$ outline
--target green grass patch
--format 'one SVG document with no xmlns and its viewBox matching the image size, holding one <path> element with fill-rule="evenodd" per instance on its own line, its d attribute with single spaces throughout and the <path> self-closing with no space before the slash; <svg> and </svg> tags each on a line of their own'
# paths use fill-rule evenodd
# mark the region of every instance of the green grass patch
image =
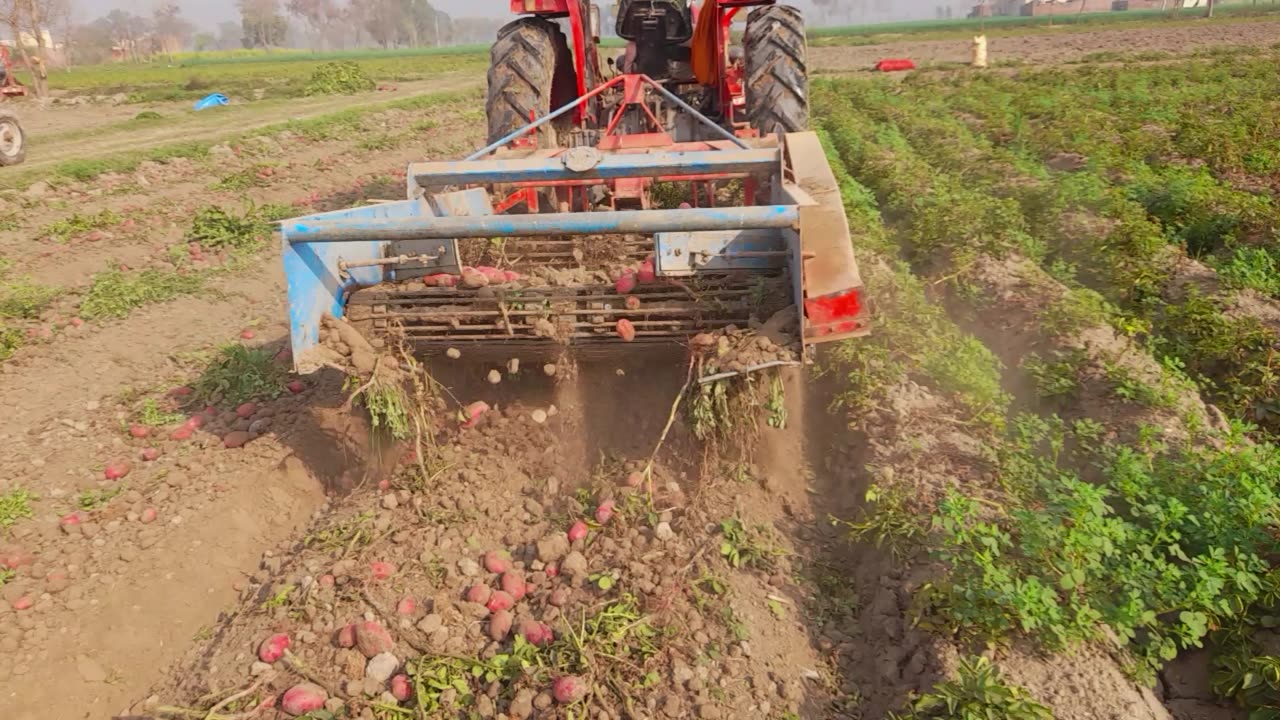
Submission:
<svg viewBox="0 0 1280 720">
<path fill-rule="evenodd" d="M 63 292 L 58 288 L 41 285 L 32 281 L 28 277 L 15 275 L 12 271 L 12 261 L 5 258 L 0 258 L 0 297 L 0 320 L 7 319 L 14 320 L 36 318 Z M 0 348 L 0 357 L 4 351 Z"/>
<path fill-rule="evenodd" d="M 979 656 L 961 659 L 956 677 L 938 684 L 928 693 L 915 700 L 906 714 L 890 714 L 891 720 L 1054 720 L 1051 710 L 1034 699 L 1025 689 L 1008 685 L 1003 679 L 997 666 L 984 657 Z"/>
<path fill-rule="evenodd" d="M 246 402 L 272 399 L 280 396 L 283 392 L 285 376 L 269 351 L 232 344 L 220 348 L 193 385 L 195 396 L 201 402 L 237 406 Z"/>
<path fill-rule="evenodd" d="M 137 423 L 149 427 L 161 427 L 181 422 L 187 418 L 184 414 L 176 412 L 170 412 L 161 408 L 158 401 L 153 396 L 143 400 L 134 415 Z"/>
<path fill-rule="evenodd" d="M 20 520 L 32 517 L 33 513 L 31 506 L 33 496 L 27 491 L 23 489 L 14 489 L 0 496 L 0 528 L 7 528 L 12 526 Z"/>
<path fill-rule="evenodd" d="M 5 361 L 12 357 L 23 344 L 24 338 L 23 334 L 20 330 L 8 326 L 0 321 L 0 361 Z"/>
<path fill-rule="evenodd" d="M 76 213 L 69 217 L 52 223 L 39 230 L 39 236 L 58 242 L 65 242 L 74 237 L 85 234 L 94 230 L 109 228 L 122 222 L 123 216 L 107 208 L 97 213 L 84 215 Z"/>
<path fill-rule="evenodd" d="M 163 302 L 185 295 L 193 294 L 204 288 L 204 277 L 173 271 L 148 269 L 140 271 L 127 271 L 113 270 L 95 274 L 89 288 L 80 304 L 80 317 L 89 320 L 126 317 L 131 311 L 148 304 Z"/>
<path fill-rule="evenodd" d="M 306 96 L 327 95 L 349 95 L 375 90 L 377 83 L 369 77 L 358 63 L 351 61 L 333 61 L 322 64 L 315 69 L 305 90 Z"/>
</svg>

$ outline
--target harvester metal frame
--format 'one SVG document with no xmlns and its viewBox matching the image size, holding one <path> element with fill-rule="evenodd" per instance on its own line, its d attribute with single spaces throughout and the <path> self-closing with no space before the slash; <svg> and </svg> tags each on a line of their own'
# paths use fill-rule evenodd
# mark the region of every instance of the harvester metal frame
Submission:
<svg viewBox="0 0 1280 720">
<path fill-rule="evenodd" d="M 666 89 L 648 77 L 624 74 L 460 161 L 413 163 L 407 168 L 407 200 L 287 220 L 282 227 L 283 256 L 289 290 L 292 348 L 298 371 L 307 373 L 325 365 L 315 357 L 323 316 L 343 317 L 350 296 L 359 289 L 436 274 L 461 272 L 458 238 L 537 237 L 572 235 L 653 235 L 656 270 L 661 277 L 789 269 L 801 347 L 868 333 L 866 309 L 839 190 L 816 135 L 805 131 L 766 138 L 738 138 L 691 108 L 685 108 L 721 140 L 676 144 L 653 117 L 653 132 L 602 136 L 597 145 L 539 150 L 516 142 L 612 88 L 624 88 L 627 104 L 644 106 L 654 96 L 673 101 Z M 709 183 L 742 178 L 746 191 L 742 207 L 714 207 L 715 192 L 707 192 L 708 207 L 649 209 L 646 185 L 660 179 Z M 577 205 L 573 191 L 605 186 L 630 209 L 593 210 Z M 663 329 L 670 320 L 638 321 L 637 341 L 679 342 Z M 536 213 L 538 192 L 569 190 L 558 213 Z M 609 317 L 645 317 L 645 311 L 631 312 L 607 306 L 594 313 Z M 534 211 L 526 214 L 500 214 L 518 196 Z M 530 341 L 514 332 L 509 322 L 506 329 L 510 341 Z M 428 287 L 418 298 L 427 299 L 443 291 Z M 488 188 L 502 188 L 495 199 Z M 756 204 L 768 190 L 767 203 Z"/>
</svg>

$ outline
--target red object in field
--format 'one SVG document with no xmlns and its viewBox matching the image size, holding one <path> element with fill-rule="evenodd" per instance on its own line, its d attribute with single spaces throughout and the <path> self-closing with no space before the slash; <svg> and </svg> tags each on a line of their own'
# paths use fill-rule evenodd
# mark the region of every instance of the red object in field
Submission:
<svg viewBox="0 0 1280 720">
<path fill-rule="evenodd" d="M 882 72 L 892 72 L 913 70 L 917 67 L 913 61 L 907 58 L 890 58 L 881 60 L 875 65 L 875 69 Z"/>
</svg>

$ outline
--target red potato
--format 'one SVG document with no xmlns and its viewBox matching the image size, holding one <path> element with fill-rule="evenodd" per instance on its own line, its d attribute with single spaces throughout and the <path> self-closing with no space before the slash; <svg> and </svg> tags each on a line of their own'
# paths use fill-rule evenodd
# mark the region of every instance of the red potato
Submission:
<svg viewBox="0 0 1280 720">
<path fill-rule="evenodd" d="M 640 299 L 634 295 L 628 295 L 625 300 L 625 306 L 628 311 L 638 311 L 641 307 L 642 304 Z"/>
<path fill-rule="evenodd" d="M 287 384 L 286 388 L 293 394 L 300 394 L 305 390 L 305 386 L 303 382 L 298 379 Z"/>
<path fill-rule="evenodd" d="M 302 683 L 294 686 L 285 692 L 281 700 L 281 709 L 287 714 L 295 717 L 322 709 L 328 697 L 324 689 L 312 683 Z"/>
<path fill-rule="evenodd" d="M 336 581 L 334 576 L 330 574 L 322 575 L 318 580 L 318 581 L 321 588 L 333 588 Z"/>
<path fill-rule="evenodd" d="M 190 426 L 193 430 L 202 428 L 207 423 L 207 418 L 205 414 L 198 414 L 190 417 L 184 424 Z M 216 408 L 212 414 L 216 415 Z M 208 411 L 206 408 L 206 414 Z"/>
<path fill-rule="evenodd" d="M 118 460 L 107 465 L 104 470 L 104 477 L 108 480 L 120 480 L 127 476 L 131 470 L 131 464 L 123 460 Z"/>
<path fill-rule="evenodd" d="M 375 621 L 365 621 L 356 625 L 354 630 L 356 647 L 363 653 L 367 659 L 385 652 L 391 652 L 394 648 L 394 641 L 388 631 Z"/>
<path fill-rule="evenodd" d="M 651 256 L 641 264 L 637 273 L 637 277 L 640 284 L 650 284 L 656 282 L 655 259 Z"/>
<path fill-rule="evenodd" d="M 504 610 L 509 610 L 514 604 L 514 599 L 507 591 L 496 591 L 491 594 L 490 598 L 486 604 L 486 606 L 490 612 L 495 613 Z"/>
<path fill-rule="evenodd" d="M 151 447 L 147 447 L 140 452 L 140 456 L 143 461 L 150 462 L 157 460 L 161 454 L 157 448 Z"/>
<path fill-rule="evenodd" d="M 190 387 L 186 386 L 180 386 L 168 391 L 168 396 L 178 398 L 187 397 L 193 394 L 194 390 Z"/>
<path fill-rule="evenodd" d="M 356 644 L 356 625 L 350 624 L 339 629 L 336 634 L 335 640 L 337 645 L 342 648 L 353 648 Z"/>
<path fill-rule="evenodd" d="M 240 338 L 247 340 L 251 340 L 255 338 L 256 334 L 253 330 L 245 329 L 240 334 Z"/>
<path fill-rule="evenodd" d="M 458 276 L 447 274 L 435 274 L 423 277 L 423 283 L 430 287 L 456 287 L 458 280 Z"/>
<path fill-rule="evenodd" d="M 510 595 L 513 601 L 517 602 L 524 598 L 527 593 L 527 585 L 522 573 L 518 571 L 512 570 L 503 574 L 501 580 L 502 591 Z"/>
<path fill-rule="evenodd" d="M 80 327 L 84 325 L 83 319 L 76 317 L 72 317 L 69 322 L 73 327 Z"/>
<path fill-rule="evenodd" d="M 544 571 L 549 578 L 558 577 L 559 573 L 558 566 L 554 564 L 549 564 L 551 565 L 547 565 Z"/>
<path fill-rule="evenodd" d="M 256 412 L 257 408 L 256 404 L 252 402 L 247 402 L 236 408 L 235 413 L 238 418 L 245 419 L 249 418 Z"/>
<path fill-rule="evenodd" d="M 190 439 L 193 435 L 196 428 L 189 424 L 184 423 L 184 424 L 175 429 L 170 435 L 170 439 L 178 441 Z"/>
<path fill-rule="evenodd" d="M 497 641 L 502 641 L 509 635 L 512 628 L 513 621 L 513 617 L 509 610 L 503 609 L 495 612 L 489 621 L 489 635 L 492 640 Z"/>
<path fill-rule="evenodd" d="M 633 342 L 637 334 L 633 323 L 629 320 L 624 318 L 618 320 L 615 327 L 616 333 L 624 342 Z"/>
<path fill-rule="evenodd" d="M 542 646 L 550 644 L 554 639 L 554 634 L 551 628 L 546 624 L 529 619 L 527 619 L 521 623 L 519 632 L 525 639 L 529 643 L 536 646 Z"/>
<path fill-rule="evenodd" d="M 494 267 L 482 266 L 475 269 L 487 278 L 490 285 L 502 285 L 507 281 L 505 272 Z"/>
<path fill-rule="evenodd" d="M 138 424 L 130 425 L 129 433 L 133 438 L 142 439 L 148 437 L 150 434 L 150 429 L 146 426 Z"/>
<path fill-rule="evenodd" d="M 389 480 L 383 480 L 379 481 L 378 485 L 378 489 L 383 492 L 388 492 L 391 488 L 391 484 Z"/>
<path fill-rule="evenodd" d="M 394 575 L 397 569 L 395 565 L 389 562 L 375 561 L 370 564 L 372 576 L 374 580 L 384 580 Z"/>
<path fill-rule="evenodd" d="M 486 585 L 474 585 L 467 591 L 466 596 L 467 601 L 481 605 L 487 605 L 492 595 L 492 591 L 490 587 Z"/>
<path fill-rule="evenodd" d="M 286 634 L 277 634 L 269 637 L 262 641 L 258 650 L 258 656 L 261 661 L 265 663 L 272 664 L 281 660 L 284 656 L 287 649 L 291 647 L 291 638 Z"/>
<path fill-rule="evenodd" d="M 145 524 L 149 524 L 155 521 L 158 517 L 158 511 L 154 508 L 145 508 L 140 514 L 140 521 Z"/>
<path fill-rule="evenodd" d="M 498 551 L 489 551 L 484 555 L 483 562 L 486 570 L 491 573 L 500 574 L 509 571 L 511 566 L 510 560 Z"/>
<path fill-rule="evenodd" d="M 572 543 L 586 538 L 588 533 L 588 528 L 585 522 L 580 520 L 574 523 L 570 528 L 567 534 L 570 542 Z"/>
<path fill-rule="evenodd" d="M 95 230 L 85 235 L 85 240 L 91 242 L 96 242 L 101 240 L 105 237 L 105 233 L 100 230 Z"/>
<path fill-rule="evenodd" d="M 402 673 L 393 677 L 390 682 L 390 692 L 398 701 L 403 702 L 410 700 L 413 696 L 413 688 L 407 676 Z"/>
<path fill-rule="evenodd" d="M 74 526 L 79 525 L 84 521 L 79 512 L 73 512 L 60 518 L 59 524 L 63 526 Z"/>
<path fill-rule="evenodd" d="M 621 274 L 615 282 L 615 290 L 618 294 L 627 295 L 634 291 L 638 284 L 638 275 L 633 271 L 628 269 Z"/>
<path fill-rule="evenodd" d="M 415 598 L 407 597 L 401 600 L 397 606 L 397 614 L 405 616 L 411 616 L 417 613 L 417 604 Z"/>
<path fill-rule="evenodd" d="M 31 609 L 34 605 L 34 598 L 29 595 L 25 595 L 18 598 L 11 603 L 12 608 L 16 611 L 23 611 Z"/>
<path fill-rule="evenodd" d="M 616 503 L 612 500 L 606 500 L 599 505 L 595 512 L 595 518 L 597 522 L 602 525 L 607 524 L 613 517 L 616 511 Z"/>
<path fill-rule="evenodd" d="M 286 365 L 292 363 L 292 352 L 290 348 L 283 348 L 277 352 L 273 358 L 273 361 L 279 364 L 284 364 Z"/>
<path fill-rule="evenodd" d="M 518 272 L 507 270 L 503 271 L 505 279 L 505 282 L 510 283 L 517 282 L 523 278 Z"/>
<path fill-rule="evenodd" d="M 483 401 L 476 401 L 467 406 L 464 412 L 465 419 L 463 423 L 463 428 L 470 428 L 475 426 L 481 417 L 490 410 L 490 406 Z"/>
<path fill-rule="evenodd" d="M 20 546 L 11 544 L 0 546 L 0 568 L 15 570 L 20 567 L 34 564 L 34 554 Z"/>
<path fill-rule="evenodd" d="M 580 701 L 586 696 L 588 689 L 586 682 L 582 678 L 575 676 L 565 676 L 555 679 L 552 688 L 552 695 L 559 704 L 569 704 Z"/>
</svg>

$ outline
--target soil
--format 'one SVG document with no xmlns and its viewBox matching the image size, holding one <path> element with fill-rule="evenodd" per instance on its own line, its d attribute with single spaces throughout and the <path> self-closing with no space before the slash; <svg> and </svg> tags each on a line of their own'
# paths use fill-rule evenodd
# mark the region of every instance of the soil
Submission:
<svg viewBox="0 0 1280 720">
<path fill-rule="evenodd" d="M 168 269 L 193 214 L 206 204 L 282 203 L 306 213 L 402 195 L 405 159 L 454 158 L 483 140 L 463 108 L 445 108 L 432 116 L 451 132 L 418 137 L 411 129 L 423 114 L 388 110 L 372 116 L 373 128 L 402 139 L 397 147 L 369 151 L 354 137 L 315 142 L 285 132 L 216 147 L 213 162 L 144 163 L 137 171 L 83 185 L 49 185 L 2 194 L 3 214 L 16 213 L 17 229 L 0 232 L 0 254 L 15 262 L 14 272 L 63 289 L 66 295 L 29 327 L 36 338 L 0 367 L 7 422 L 0 436 L 0 494 L 20 487 L 34 494 L 33 515 L 0 532 L 0 556 L 18 568 L 0 590 L 0 695 L 7 720 L 159 716 L 163 704 L 208 709 L 243 689 L 251 691 L 219 711 L 238 712 L 308 679 L 359 717 L 392 686 L 367 680 L 369 658 L 334 641 L 347 624 L 374 621 L 388 631 L 396 664 L 440 652 L 482 659 L 512 648 L 461 594 L 475 583 L 499 583 L 483 566 L 485 551 L 507 551 L 535 588 L 514 613 L 547 624 L 562 642 L 575 621 L 632 598 L 657 635 L 652 653 L 617 662 L 597 655 L 583 670 L 602 717 L 883 717 L 951 673 L 963 649 L 910 623 L 911 594 L 936 571 L 923 557 L 900 562 L 888 550 L 850 543 L 830 518 L 855 518 L 871 483 L 908 488 L 916 511 L 926 512 L 948 488 L 963 485 L 974 494 L 999 485 L 986 452 L 950 401 L 904 379 L 852 429 L 826 412 L 833 389 L 784 370 L 788 426 L 777 430 L 762 422 L 745 453 L 710 456 L 671 405 L 686 381 L 687 354 L 652 351 L 547 373 L 530 361 L 492 386 L 483 376 L 498 367 L 440 361 L 430 366 L 451 393 L 430 458 L 402 457 L 398 472 L 386 478 L 359 472 L 400 449 L 370 440 L 369 428 L 349 406 L 339 372 L 319 372 L 237 416 L 235 407 L 180 407 L 165 391 L 189 382 L 212 348 L 236 342 L 275 353 L 287 344 L 284 281 L 271 243 L 246 266 L 214 275 L 208 291 L 141 309 L 122 320 L 75 324 L 77 305 L 92 275 L 113 267 Z M 333 105 L 261 105 L 152 128 L 115 130 L 136 111 L 122 106 L 27 108 L 33 140 L 30 170 L 188 139 L 222 139 L 293 117 L 333 111 Z M 1064 662 L 1016 648 L 996 653 L 1003 669 L 1063 718 L 1167 718 L 1155 695 L 1129 684 L 1106 648 L 1090 647 Z M 992 55 L 1057 63 L 1112 46 L 1175 48 L 1274 41 L 1274 24 L 1239 25 L 1130 31 L 993 39 Z M 549 677 L 532 672 L 478 688 L 478 714 L 549 717 Z M 934 62 L 968 57 L 963 42 L 812 49 L 820 68 L 841 72 L 899 53 Z M 1024 326 L 1045 287 L 995 266 L 988 280 L 1009 314 L 1009 358 L 1037 342 Z M 171 439 L 169 425 L 144 439 L 127 431 L 142 396 L 205 422 L 189 439 Z M 1183 675 L 1165 674 L 1160 697 L 1178 719 L 1218 709 L 1194 684 Z M 44 237 L 51 222 L 106 209 L 120 213 L 120 223 L 58 242 Z M 785 338 L 766 322 L 735 353 L 741 362 L 788 357 Z M 217 179 L 267 163 L 275 172 L 245 192 L 215 189 Z M 296 660 L 255 667 L 263 639 L 288 633 Z M 480 399 L 491 408 L 474 428 L 461 428 L 451 410 Z M 592 522 L 586 539 L 540 558 L 578 518 Z M 737 519 L 747 559 L 735 568 L 722 549 Z M 887 270 L 882 259 L 860 257 L 870 288 Z M 230 260 L 210 251 L 196 269 L 210 272 Z M 130 462 L 123 480 L 106 480 L 104 468 Z M 1120 350 L 1120 338 L 1091 336 L 1090 345 Z M 614 500 L 615 516 L 596 523 L 598 506 Z M 380 93 L 347 101 L 352 107 L 393 98 Z"/>
<path fill-rule="evenodd" d="M 1003 63 L 1041 65 L 1079 61 L 1092 54 L 1156 51 L 1179 55 L 1221 47 L 1271 47 L 1280 35 L 1280 20 L 1272 18 L 1255 18 L 1245 22 L 1205 24 L 1190 22 L 1163 27 L 1148 27 L 1080 32 L 1063 27 L 1060 35 L 1049 32 L 989 37 L 989 61 L 996 65 Z M 972 60 L 972 39 L 916 41 L 904 37 L 901 41 L 854 47 L 814 45 L 809 51 L 810 63 L 821 73 L 837 73 L 863 70 L 869 72 L 880 59 L 908 57 L 919 66 L 960 63 L 967 64 Z"/>
</svg>

